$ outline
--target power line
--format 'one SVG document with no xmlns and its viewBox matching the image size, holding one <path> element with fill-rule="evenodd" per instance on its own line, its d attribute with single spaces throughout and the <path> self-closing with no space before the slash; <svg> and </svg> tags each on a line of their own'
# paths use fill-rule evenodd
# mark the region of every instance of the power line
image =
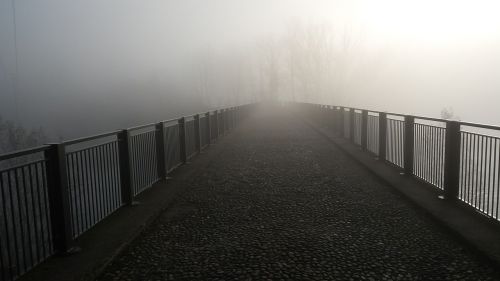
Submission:
<svg viewBox="0 0 500 281">
<path fill-rule="evenodd" d="M 18 53 L 17 32 L 17 28 L 16 9 L 15 0 L 12 0 L 11 3 L 12 12 L 14 40 L 15 61 L 15 65 L 13 81 L 14 102 L 15 104 L 15 117 L 17 122 L 19 122 L 19 114 L 18 93 L 18 80 L 19 72 Z"/>
</svg>

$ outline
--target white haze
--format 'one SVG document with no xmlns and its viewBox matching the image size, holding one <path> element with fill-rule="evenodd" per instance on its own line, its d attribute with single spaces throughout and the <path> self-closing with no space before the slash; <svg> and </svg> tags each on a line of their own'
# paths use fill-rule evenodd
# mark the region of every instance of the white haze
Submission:
<svg viewBox="0 0 500 281">
<path fill-rule="evenodd" d="M 487 123 L 500 124 L 500 112 L 496 109 L 500 99 L 500 7 L 495 1 L 480 0 L 476 1 L 397 1 L 393 0 L 367 1 L 263 0 L 185 0 L 181 1 L 151 0 L 73 0 L 16 0 L 19 64 L 17 92 L 13 88 L 15 64 L 11 0 L 0 0 L 0 115 L 20 122 L 29 127 L 43 126 L 51 136 L 74 137 L 164 119 L 186 113 L 272 97 L 377 109 L 405 113 L 438 116 L 444 107 L 452 107 L 460 119 Z M 292 56 L 296 67 L 290 68 Z"/>
</svg>

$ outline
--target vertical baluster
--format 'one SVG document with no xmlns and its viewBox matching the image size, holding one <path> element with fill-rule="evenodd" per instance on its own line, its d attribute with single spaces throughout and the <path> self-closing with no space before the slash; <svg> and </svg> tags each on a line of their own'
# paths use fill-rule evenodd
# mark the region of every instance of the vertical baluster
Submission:
<svg viewBox="0 0 500 281">
<path fill-rule="evenodd" d="M 0 191 L 2 195 L 3 204 L 2 205 L 2 210 L 5 233 L 6 250 L 5 250 L 7 254 L 9 274 L 8 274 L 12 279 L 15 275 L 13 270 L 15 266 L 14 267 L 13 255 L 14 255 L 11 251 L 11 245 L 15 243 L 15 237 L 13 239 L 14 243 L 12 243 L 9 229 L 8 216 L 7 210 L 8 210 L 7 206 L 7 201 L 5 189 L 7 189 L 8 185 L 4 185 L 4 173 L 0 172 Z M 11 202 L 10 209 L 11 215 L 13 211 L 12 204 Z M 9 199 L 13 198 L 12 197 L 9 191 Z M 14 249 L 18 249 L 15 246 Z M 4 273 L 7 275 L 7 272 Z"/>
<path fill-rule="evenodd" d="M 356 113 L 354 110 L 354 108 L 350 108 L 349 111 L 349 138 L 351 141 L 351 142 L 355 143 L 356 141 L 355 137 L 356 137 L 355 123 Z"/>
<path fill-rule="evenodd" d="M 20 171 L 20 176 L 23 193 L 24 207 L 26 227 L 26 239 L 25 239 L 27 243 L 27 255 L 29 255 L 29 265 L 27 266 L 31 267 L 34 263 L 34 259 L 33 256 L 34 256 L 32 244 L 32 235 L 33 231 L 31 225 L 32 227 L 29 217 L 30 219 L 29 205 L 28 200 L 29 202 L 27 191 L 27 183 L 25 171 L 25 166 L 22 167 L 17 170 Z M 66 162 L 66 158 L 64 161 Z M 23 221 L 20 223 L 23 223 L 24 219 Z M 70 227 L 71 229 L 71 225 L 70 223 Z"/>
<path fill-rule="evenodd" d="M 118 133 L 118 143 L 119 165 L 120 176 L 121 188 L 121 200 L 122 204 L 127 205 L 132 205 L 134 197 L 132 186 L 131 156 L 129 142 L 130 138 L 130 134 L 128 130 L 123 130 Z"/>
<path fill-rule="evenodd" d="M 187 163 L 187 159 L 186 142 L 186 135 L 185 118 L 183 117 L 181 118 L 180 118 L 178 122 L 179 126 L 179 135 L 180 155 L 180 159 L 182 164 L 183 164 Z"/>
<path fill-rule="evenodd" d="M 200 115 L 198 114 L 197 113 L 194 117 L 194 139 L 195 149 L 197 153 L 200 153 L 201 151 L 201 132 L 200 119 Z"/>
<path fill-rule="evenodd" d="M 386 160 L 386 156 L 387 136 L 387 117 L 386 113 L 380 112 L 379 115 L 379 129 L 378 131 L 379 135 L 379 140 L 378 144 L 379 146 L 378 150 L 379 158 L 382 162 Z"/>
<path fill-rule="evenodd" d="M 165 144 L 166 142 L 164 138 L 165 134 L 164 123 L 162 122 L 158 122 L 160 123 L 157 123 L 155 128 L 156 146 L 156 151 L 157 169 L 157 173 L 159 180 L 164 180 L 166 177 L 166 165 L 165 148 Z"/>
<path fill-rule="evenodd" d="M 211 127 L 212 126 L 210 118 L 210 112 L 208 112 L 205 114 L 206 118 L 206 131 L 207 137 L 206 135 L 207 141 L 207 145 L 210 145 L 212 143 L 211 130 L 212 130 Z"/>
<path fill-rule="evenodd" d="M 492 167 L 492 160 L 493 140 L 490 136 L 488 139 L 489 143 L 489 148 L 488 153 L 489 157 L 488 166 L 488 173 L 487 190 L 487 196 L 486 201 L 487 199 L 486 206 L 486 213 L 490 215 L 491 214 L 490 210 L 491 204 L 491 189 L 492 183 L 491 185 L 492 177 L 491 173 Z"/>
</svg>

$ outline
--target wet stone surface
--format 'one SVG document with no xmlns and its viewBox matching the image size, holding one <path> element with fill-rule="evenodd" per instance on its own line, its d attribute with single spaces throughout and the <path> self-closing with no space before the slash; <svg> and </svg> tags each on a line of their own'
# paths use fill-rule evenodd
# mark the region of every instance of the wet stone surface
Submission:
<svg viewBox="0 0 500 281">
<path fill-rule="evenodd" d="M 172 207 L 160 217 L 157 221 L 105 270 L 99 280 L 366 280 L 498 280 L 498 273 L 487 263 L 468 251 L 455 239 L 375 178 L 300 121 L 289 118 L 284 112 L 264 113 L 244 123 L 245 129 L 238 129 L 218 144 L 220 152 L 208 166 L 200 167 L 193 177 L 186 181 L 186 190 Z"/>
</svg>

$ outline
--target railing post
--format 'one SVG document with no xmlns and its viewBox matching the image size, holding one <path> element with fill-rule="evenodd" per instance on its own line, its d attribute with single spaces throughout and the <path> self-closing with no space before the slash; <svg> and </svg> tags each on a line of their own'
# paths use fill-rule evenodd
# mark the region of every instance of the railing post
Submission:
<svg viewBox="0 0 500 281">
<path fill-rule="evenodd" d="M 232 111 L 233 113 L 233 129 L 236 128 L 237 124 L 237 107 L 233 107 Z"/>
<path fill-rule="evenodd" d="M 325 124 L 324 117 L 325 107 L 324 105 L 320 105 L 319 108 L 319 124 L 322 126 L 326 125 Z"/>
<path fill-rule="evenodd" d="M 240 121 L 240 110 L 241 110 L 240 106 L 236 106 L 234 110 L 235 110 L 235 127 L 237 127 L 239 125 Z"/>
<path fill-rule="evenodd" d="M 232 129 L 234 129 L 236 125 L 236 115 L 235 113 L 236 111 L 234 106 L 231 110 Z"/>
<path fill-rule="evenodd" d="M 226 108 L 224 111 L 225 115 L 224 113 L 224 121 L 225 127 L 224 125 L 225 129 L 224 131 L 226 134 L 229 130 L 229 109 Z"/>
<path fill-rule="evenodd" d="M 194 129 L 195 147 L 196 150 L 199 154 L 201 151 L 201 136 L 200 129 L 201 131 L 200 120 L 200 115 L 198 114 L 197 113 L 194 117 Z"/>
<path fill-rule="evenodd" d="M 119 166 L 121 186 L 121 195 L 122 203 L 126 205 L 132 205 L 134 196 L 133 193 L 131 175 L 132 177 L 131 168 L 131 163 L 129 143 L 129 130 L 121 130 L 117 136 L 118 140 L 119 160 Z"/>
<path fill-rule="evenodd" d="M 354 108 L 350 108 L 349 120 L 350 126 L 350 141 L 353 142 L 354 142 L 355 134 L 355 112 Z"/>
<path fill-rule="evenodd" d="M 333 121 L 334 121 L 333 116 L 335 109 L 335 107 L 333 106 L 328 106 L 328 109 L 325 115 L 326 115 L 327 123 L 328 121 L 328 126 L 332 132 L 334 131 L 334 127 L 335 125 Z"/>
<path fill-rule="evenodd" d="M 460 132 L 460 123 L 456 121 L 447 121 L 446 124 L 445 151 L 444 176 L 444 188 L 445 198 L 450 199 L 454 199 L 458 197 L 459 193 L 459 186 L 460 164 L 460 149 L 461 145 Z"/>
<path fill-rule="evenodd" d="M 345 128 L 345 111 L 344 107 L 340 107 L 339 110 L 339 118 L 338 123 L 339 121 L 339 128 L 338 133 L 342 138 L 346 137 L 344 136 Z"/>
<path fill-rule="evenodd" d="M 235 108 L 235 126 L 239 126 L 240 122 L 240 116 L 241 106 L 239 106 Z"/>
<path fill-rule="evenodd" d="M 233 110 L 234 109 L 230 108 L 228 110 L 228 131 L 232 130 L 233 128 Z"/>
<path fill-rule="evenodd" d="M 217 128 L 219 129 L 218 134 L 219 136 L 223 135 L 224 131 L 224 111 L 225 110 L 221 109 L 219 111 L 219 118 L 220 120 L 218 122 L 219 127 Z"/>
<path fill-rule="evenodd" d="M 328 123 L 328 127 L 333 133 L 335 129 L 334 130 L 335 125 L 333 115 L 334 117 L 335 107 L 333 106 L 329 106 L 327 111 L 325 115 Z"/>
<path fill-rule="evenodd" d="M 413 173 L 414 148 L 414 116 L 408 116 L 408 115 L 404 117 L 405 124 L 404 133 L 404 173 L 407 175 L 412 175 Z"/>
<path fill-rule="evenodd" d="M 335 105 L 334 107 L 333 105 L 332 110 L 331 116 L 332 120 L 332 129 L 334 134 L 337 134 L 338 132 L 338 109 Z"/>
<path fill-rule="evenodd" d="M 186 140 L 186 134 L 185 121 L 185 117 L 183 117 L 178 120 L 179 132 L 179 139 L 180 153 L 180 157 L 181 163 L 185 164 L 187 163 L 187 159 Z"/>
<path fill-rule="evenodd" d="M 225 109 L 224 110 L 224 125 L 225 123 L 224 129 L 225 127 L 224 131 L 225 133 L 224 136 L 229 130 L 230 124 L 229 113 L 229 109 L 227 108 Z"/>
<path fill-rule="evenodd" d="M 166 177 L 166 165 L 165 148 L 164 133 L 165 135 L 164 126 L 164 122 L 160 122 L 156 124 L 155 136 L 156 138 L 156 143 L 157 165 L 157 170 L 158 176 L 160 180 L 164 180 Z"/>
<path fill-rule="evenodd" d="M 206 124 L 207 140 L 207 144 L 211 144 L 212 143 L 211 134 L 211 127 L 210 112 L 208 112 L 205 114 L 206 118 Z"/>
<path fill-rule="evenodd" d="M 233 113 L 233 109 L 232 107 L 228 109 L 228 116 L 229 114 L 228 118 L 229 122 L 228 128 L 229 126 L 229 131 L 233 129 L 234 123 L 233 125 L 234 119 Z"/>
<path fill-rule="evenodd" d="M 333 116 L 332 112 L 334 112 L 334 110 L 333 106 L 328 106 L 328 110 L 325 112 L 325 116 L 328 128 L 329 129 L 333 132 L 334 131 L 335 123 L 333 121 Z"/>
<path fill-rule="evenodd" d="M 318 123 L 319 125 L 323 125 L 323 107 L 320 103 L 318 106 Z"/>
<path fill-rule="evenodd" d="M 330 114 L 331 108 L 329 105 L 325 107 L 325 110 L 323 116 L 324 114 L 325 126 L 327 129 L 331 129 L 331 124 L 330 120 L 331 122 L 330 116 L 331 118 Z"/>
<path fill-rule="evenodd" d="M 361 145 L 362 149 L 366 151 L 368 147 L 367 148 L 368 124 L 368 111 L 366 110 L 362 110 L 362 115 L 361 134 Z"/>
<path fill-rule="evenodd" d="M 215 138 L 217 141 L 219 134 L 219 121 L 218 110 L 216 110 L 214 111 L 214 115 L 215 123 L 214 123 L 216 134 L 215 133 Z"/>
<path fill-rule="evenodd" d="M 322 114 L 321 119 L 322 117 L 322 123 L 325 128 L 329 127 L 328 126 L 328 120 L 327 115 L 329 106 L 326 105 L 322 107 Z"/>
<path fill-rule="evenodd" d="M 379 115 L 379 152 L 378 154 L 379 160 L 384 161 L 386 160 L 386 155 L 387 127 L 387 114 L 383 112 L 380 112 Z"/>
<path fill-rule="evenodd" d="M 71 226 L 71 219 L 70 202 L 68 186 L 68 178 L 66 162 L 65 148 L 64 144 L 51 144 L 49 149 L 44 153 L 47 160 L 47 184 L 51 223 L 52 237 L 55 250 L 59 253 L 71 253 L 77 251 L 78 247 L 74 247 L 74 243 Z"/>
<path fill-rule="evenodd" d="M 322 125 L 322 111 L 323 109 L 322 105 L 318 104 L 317 109 L 317 119 L 318 119 L 317 121 L 319 125 Z"/>
<path fill-rule="evenodd" d="M 227 113 L 225 109 L 222 109 L 221 112 L 221 116 L 222 120 L 221 121 L 222 125 L 221 123 L 222 129 L 222 135 L 225 135 L 226 131 L 226 127 L 227 119 L 226 117 Z"/>
</svg>

